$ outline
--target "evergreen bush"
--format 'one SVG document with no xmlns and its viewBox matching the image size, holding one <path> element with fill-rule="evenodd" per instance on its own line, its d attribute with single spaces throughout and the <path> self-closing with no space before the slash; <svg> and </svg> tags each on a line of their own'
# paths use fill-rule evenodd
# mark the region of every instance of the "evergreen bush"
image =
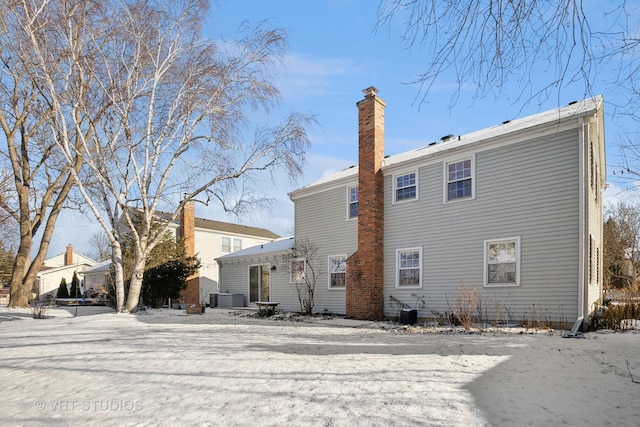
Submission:
<svg viewBox="0 0 640 427">
<path fill-rule="evenodd" d="M 69 298 L 69 292 L 67 286 L 66 279 L 63 277 L 61 280 L 56 296 L 56 298 Z"/>
<path fill-rule="evenodd" d="M 82 297 L 82 294 L 79 287 L 79 279 L 76 272 L 74 272 L 73 277 L 71 283 L 71 287 L 69 291 L 69 297 L 74 298 L 78 298 Z"/>
</svg>

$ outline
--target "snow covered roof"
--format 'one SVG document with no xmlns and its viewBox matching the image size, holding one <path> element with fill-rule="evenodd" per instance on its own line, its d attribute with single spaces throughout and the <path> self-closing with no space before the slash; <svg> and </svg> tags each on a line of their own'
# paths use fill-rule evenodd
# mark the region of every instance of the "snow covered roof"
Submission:
<svg viewBox="0 0 640 427">
<path fill-rule="evenodd" d="M 222 261 L 253 256 L 259 256 L 267 254 L 285 252 L 294 248 L 294 236 L 277 239 L 267 243 L 257 245 L 216 258 L 216 261 Z"/>
<path fill-rule="evenodd" d="M 556 109 L 543 112 L 516 120 L 506 121 L 501 124 L 450 139 L 446 141 L 430 145 L 388 157 L 382 162 L 384 167 L 427 156 L 495 138 L 504 136 L 524 131 L 540 126 L 550 125 L 554 126 L 566 120 L 583 116 L 595 112 L 603 102 L 602 96 L 597 96 Z"/>
<path fill-rule="evenodd" d="M 412 161 L 436 155 L 448 151 L 493 139 L 530 130 L 541 127 L 556 126 L 566 121 L 594 113 L 603 105 L 603 96 L 596 96 L 577 102 L 573 102 L 566 106 L 532 115 L 522 118 L 504 122 L 498 125 L 464 135 L 455 136 L 442 142 L 432 143 L 428 145 L 405 152 L 386 157 L 383 162 L 382 169 Z M 320 179 L 308 185 L 293 191 L 289 195 L 293 200 L 297 195 L 306 193 L 306 190 L 332 183 L 337 183 L 343 180 L 358 178 L 358 166 L 353 166 L 334 174 Z"/>
<path fill-rule="evenodd" d="M 45 268 L 39 271 L 36 275 L 39 277 L 45 276 L 50 274 L 68 270 L 69 271 L 75 271 L 79 274 L 87 270 L 81 270 L 85 267 L 91 267 L 93 264 L 86 262 L 80 262 L 74 264 L 59 266 L 60 267 Z"/>
<path fill-rule="evenodd" d="M 226 222 L 221 221 L 195 217 L 195 228 L 221 232 L 224 233 L 253 236 L 268 239 L 276 239 L 281 236 L 267 229 L 239 224 Z M 166 220 L 170 218 L 172 214 L 167 212 L 160 211 L 156 211 L 155 214 L 158 217 Z M 177 226 L 179 225 L 179 219 L 175 219 L 172 223 Z"/>
<path fill-rule="evenodd" d="M 104 272 L 108 271 L 111 266 L 112 262 L 111 260 L 107 260 L 101 262 L 90 268 L 86 269 L 80 273 L 83 273 L 81 274 L 93 273 Z"/>
</svg>

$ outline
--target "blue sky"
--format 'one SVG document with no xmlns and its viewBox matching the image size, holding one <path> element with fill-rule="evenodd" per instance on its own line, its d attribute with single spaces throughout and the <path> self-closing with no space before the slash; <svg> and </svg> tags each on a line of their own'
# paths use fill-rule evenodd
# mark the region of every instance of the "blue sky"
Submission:
<svg viewBox="0 0 640 427">
<path fill-rule="evenodd" d="M 283 111 L 295 110 L 316 115 L 319 125 L 311 131 L 312 145 L 308 155 L 304 176 L 295 184 L 277 176 L 275 186 L 265 182 L 265 194 L 275 200 L 270 210 L 255 212 L 250 216 L 236 217 L 221 212 L 218 207 L 197 205 L 196 214 L 201 217 L 264 227 L 283 235 L 293 234 L 293 204 L 288 200 L 287 192 L 357 163 L 357 103 L 363 96 L 362 89 L 375 85 L 387 105 L 385 113 L 385 154 L 394 154 L 425 145 L 449 134 L 463 134 L 495 125 L 505 121 L 554 108 L 585 97 L 583 86 L 578 84 L 564 88 L 557 96 L 543 102 L 524 105 L 516 103 L 517 86 L 503 88 L 498 100 L 493 97 L 473 101 L 474 90 L 463 90 L 455 105 L 451 103 L 457 85 L 453 77 L 444 75 L 436 82 L 424 104 L 418 105 L 419 86 L 409 83 L 425 68 L 424 53 L 420 46 L 409 49 L 401 42 L 402 27 L 400 21 L 376 31 L 378 0 L 240 0 L 222 1 L 213 6 L 204 32 L 207 37 L 232 39 L 241 23 L 246 20 L 253 24 L 267 19 L 272 26 L 286 29 L 290 49 L 276 79 L 283 96 L 281 107 Z M 71 243 L 77 251 L 88 253 L 87 237 L 101 229 L 90 219 L 66 214 L 61 220 L 50 249 L 50 255 L 63 252 L 65 245 Z M 606 119 L 608 161 L 610 166 L 619 161 L 617 153 L 617 133 L 610 131 L 625 126 L 635 130 L 635 124 L 612 123 L 608 115 Z M 609 76 L 605 64 L 594 87 L 594 94 L 604 94 L 606 103 L 612 99 L 604 84 Z M 611 175 L 611 188 L 607 193 L 625 196 L 629 193 L 630 183 L 617 182 Z M 534 81 L 544 81 L 547 76 L 543 68 L 534 77 Z"/>
</svg>

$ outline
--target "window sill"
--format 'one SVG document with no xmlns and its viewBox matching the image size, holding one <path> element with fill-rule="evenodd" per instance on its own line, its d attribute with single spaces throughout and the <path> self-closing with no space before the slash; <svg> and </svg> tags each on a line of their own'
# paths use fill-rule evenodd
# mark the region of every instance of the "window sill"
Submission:
<svg viewBox="0 0 640 427">
<path fill-rule="evenodd" d="M 488 288 L 495 288 L 514 287 L 520 287 L 521 285 L 517 283 L 494 283 L 492 284 L 484 284 L 483 287 Z"/>
<path fill-rule="evenodd" d="M 446 205 L 453 204 L 457 204 L 461 203 L 468 202 L 475 200 L 477 198 L 474 196 L 469 196 L 471 197 L 460 198 L 452 200 L 445 200 L 443 204 Z"/>
</svg>

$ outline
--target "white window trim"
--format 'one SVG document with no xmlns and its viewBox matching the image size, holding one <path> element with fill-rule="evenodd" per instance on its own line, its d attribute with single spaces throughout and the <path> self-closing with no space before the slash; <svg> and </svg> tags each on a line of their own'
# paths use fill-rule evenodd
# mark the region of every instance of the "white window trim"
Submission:
<svg viewBox="0 0 640 427">
<path fill-rule="evenodd" d="M 411 247 L 405 248 L 396 249 L 395 276 L 396 274 L 395 284 L 396 289 L 421 289 L 423 285 L 423 254 L 422 247 Z M 400 278 L 400 263 L 399 256 L 401 252 L 411 252 L 414 251 L 419 251 L 419 285 L 415 286 L 404 286 L 399 284 Z"/>
<path fill-rule="evenodd" d="M 471 200 L 475 200 L 476 196 L 476 157 L 475 153 L 469 156 L 459 157 L 450 159 L 443 162 L 443 204 L 459 203 Z M 470 197 L 454 199 L 455 200 L 448 200 L 448 165 L 452 163 L 456 163 L 470 159 L 471 163 L 471 193 L 472 193 Z"/>
<path fill-rule="evenodd" d="M 393 191 L 392 200 L 392 204 L 396 204 L 407 203 L 415 201 L 419 199 L 419 179 L 418 168 L 413 170 L 409 170 L 398 173 L 393 174 L 392 177 L 393 182 L 392 183 Z M 412 174 L 412 172 L 415 176 L 415 182 L 416 194 L 415 198 L 410 199 L 398 200 L 396 198 L 397 194 L 396 189 L 397 191 L 397 177 Z"/>
<path fill-rule="evenodd" d="M 347 202 L 347 210 L 346 214 L 347 220 L 348 221 L 358 220 L 358 216 L 352 217 L 350 217 L 350 210 L 351 206 L 350 193 L 352 188 L 358 188 L 358 185 L 350 185 L 352 186 L 347 186 L 347 192 L 346 196 Z M 358 206 L 359 204 L 359 194 L 358 196 Z M 358 210 L 359 212 L 359 207 Z"/>
<path fill-rule="evenodd" d="M 514 237 L 510 237 L 484 240 L 483 257 L 483 268 L 484 272 L 483 277 L 483 287 L 517 287 L 521 285 L 521 239 L 519 235 Z M 488 283 L 488 245 L 491 243 L 499 243 L 502 242 L 515 242 L 516 252 L 516 283 Z"/>
<path fill-rule="evenodd" d="M 232 238 L 227 236 L 221 236 L 220 239 L 220 251 L 222 254 L 226 254 L 231 253 L 233 247 L 232 244 Z M 229 251 L 224 251 L 223 248 L 223 239 L 228 239 L 229 241 Z"/>
<path fill-rule="evenodd" d="M 299 281 L 294 281 L 293 278 L 293 272 L 292 263 L 295 261 L 299 261 L 303 262 L 303 274 L 306 275 L 306 265 L 305 258 L 299 258 L 301 257 L 297 258 L 294 258 L 290 260 L 290 266 L 289 264 L 290 270 L 290 283 L 293 284 L 297 284 L 304 283 L 304 279 L 303 279 Z"/>
<path fill-rule="evenodd" d="M 328 256 L 327 261 L 327 289 L 335 291 L 344 291 L 346 288 L 346 283 L 347 267 L 346 265 L 347 261 L 347 257 L 346 253 L 341 255 L 332 255 Z M 345 266 L 345 287 L 331 287 L 331 258 L 344 258 Z"/>
<path fill-rule="evenodd" d="M 232 252 L 234 252 L 239 251 L 243 249 L 243 243 L 242 238 L 232 238 L 231 242 L 231 246 Z M 236 242 L 240 242 L 239 249 L 236 249 Z"/>
</svg>

